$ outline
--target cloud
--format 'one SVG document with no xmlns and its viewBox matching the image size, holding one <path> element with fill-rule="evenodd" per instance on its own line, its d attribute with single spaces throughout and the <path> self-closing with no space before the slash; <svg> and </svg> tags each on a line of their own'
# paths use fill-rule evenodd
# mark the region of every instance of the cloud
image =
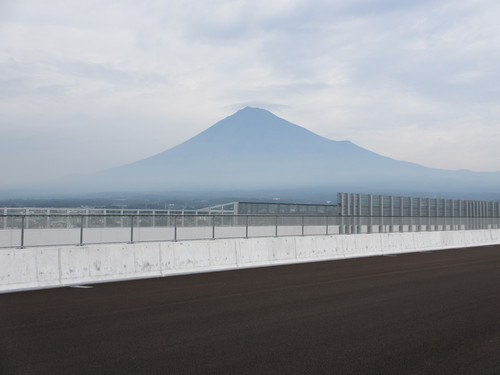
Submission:
<svg viewBox="0 0 500 375">
<path fill-rule="evenodd" d="M 500 6 L 495 1 L 449 0 L 413 2 L 364 0 L 348 1 L 228 1 L 120 1 L 74 0 L 58 1 L 4 1 L 0 13 L 0 131 L 0 170 L 5 184 L 53 177 L 77 171 L 93 171 L 133 161 L 167 149 L 194 135 L 239 108 L 248 105 L 264 107 L 319 134 L 336 139 L 349 139 L 365 147 L 392 157 L 443 168 L 486 170 L 500 170 L 500 152 L 498 148 L 499 99 L 500 27 L 497 22 Z"/>
</svg>

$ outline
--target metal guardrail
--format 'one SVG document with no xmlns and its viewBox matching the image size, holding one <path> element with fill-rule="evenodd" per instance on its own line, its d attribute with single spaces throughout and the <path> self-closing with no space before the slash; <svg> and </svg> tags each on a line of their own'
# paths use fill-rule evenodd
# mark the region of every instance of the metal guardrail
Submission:
<svg viewBox="0 0 500 375">
<path fill-rule="evenodd" d="M 234 238 L 276 237 L 293 236 L 351 234 L 399 232 L 415 232 L 448 230 L 500 229 L 500 218 L 484 217 L 412 217 L 334 216 L 248 215 L 0 215 L 0 248 L 47 246 L 80 245 L 103 243 L 126 243 L 160 241 L 169 241 Z"/>
</svg>

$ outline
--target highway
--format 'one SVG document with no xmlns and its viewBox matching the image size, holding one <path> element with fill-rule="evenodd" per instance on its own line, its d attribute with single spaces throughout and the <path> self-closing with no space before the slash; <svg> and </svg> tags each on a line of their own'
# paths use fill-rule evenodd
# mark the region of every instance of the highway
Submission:
<svg viewBox="0 0 500 375">
<path fill-rule="evenodd" d="M 131 281 L 0 294 L 0 374 L 336 374 L 500 374 L 500 246 L 485 247 L 362 258 Z"/>
</svg>

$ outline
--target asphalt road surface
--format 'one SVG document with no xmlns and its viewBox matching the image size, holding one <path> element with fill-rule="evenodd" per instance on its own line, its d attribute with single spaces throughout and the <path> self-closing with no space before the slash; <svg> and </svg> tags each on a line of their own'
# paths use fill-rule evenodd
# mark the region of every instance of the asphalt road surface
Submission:
<svg viewBox="0 0 500 375">
<path fill-rule="evenodd" d="M 336 374 L 500 374 L 500 246 L 485 247 L 335 261 L 171 277 L 94 285 L 90 288 L 60 288 L 0 295 L 0 374 Z"/>
</svg>

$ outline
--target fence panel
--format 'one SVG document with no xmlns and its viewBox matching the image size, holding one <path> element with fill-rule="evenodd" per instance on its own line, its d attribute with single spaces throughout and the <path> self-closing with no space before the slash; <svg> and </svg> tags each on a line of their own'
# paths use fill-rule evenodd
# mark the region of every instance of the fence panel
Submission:
<svg viewBox="0 0 500 375">
<path fill-rule="evenodd" d="M 87 244 L 154 241 L 179 241 L 209 239 L 296 236 L 377 233 L 494 229 L 500 228 L 500 218 L 492 217 L 426 216 L 341 216 L 243 215 L 144 215 L 0 215 L 0 247 L 16 247 Z M 428 211 L 429 206 L 418 201 L 417 210 Z M 385 208 L 397 211 L 402 209 L 393 202 Z"/>
</svg>

